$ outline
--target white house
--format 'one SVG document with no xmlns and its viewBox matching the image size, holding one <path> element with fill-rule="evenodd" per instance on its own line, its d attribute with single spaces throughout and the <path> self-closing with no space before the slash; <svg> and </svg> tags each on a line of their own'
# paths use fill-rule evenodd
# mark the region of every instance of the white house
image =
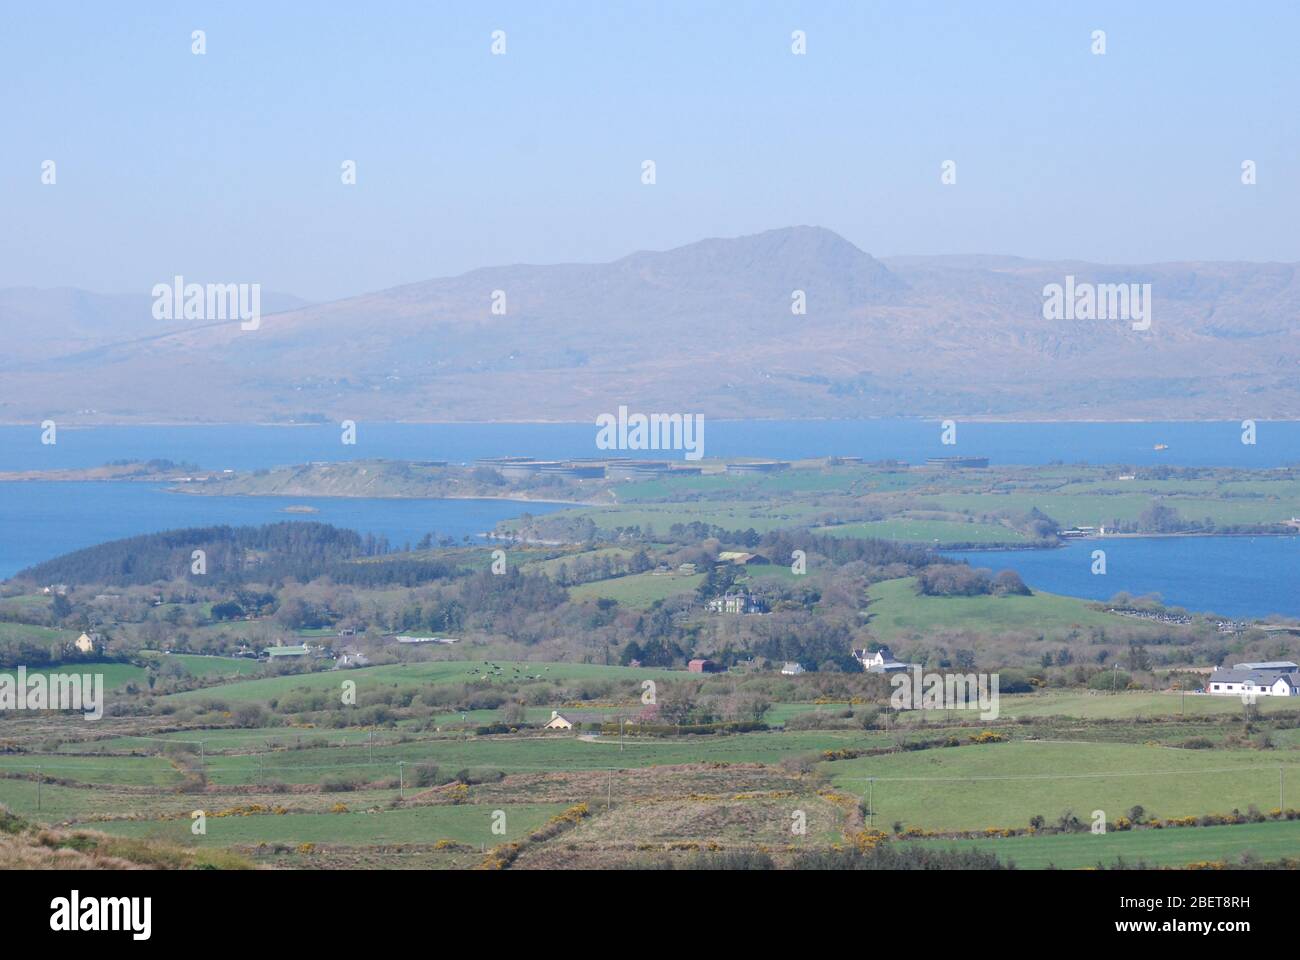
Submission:
<svg viewBox="0 0 1300 960">
<path fill-rule="evenodd" d="M 75 648 L 80 652 L 85 653 L 93 653 L 95 648 L 95 643 L 99 638 L 97 634 L 93 635 L 88 633 L 83 632 L 74 643 Z"/>
<path fill-rule="evenodd" d="M 786 662 L 780 672 L 784 675 L 798 675 L 806 672 L 800 663 L 796 662 Z"/>
<path fill-rule="evenodd" d="M 723 596 L 708 600 L 708 608 L 711 612 L 727 614 L 756 614 L 765 612 L 765 605 L 760 599 L 747 592 L 740 592 L 736 593 L 727 593 Z"/>
<path fill-rule="evenodd" d="M 1207 676 L 1205 689 L 1208 694 L 1223 696 L 1300 696 L 1300 667 L 1289 661 L 1269 661 L 1265 662 L 1247 662 L 1234 664 L 1232 668 L 1217 668 Z"/>
<path fill-rule="evenodd" d="M 864 671 L 876 673 L 890 673 L 904 671 L 910 668 L 911 664 L 896 660 L 891 650 L 886 646 L 882 646 L 873 654 L 864 649 L 854 651 L 854 656 L 862 664 Z"/>
</svg>

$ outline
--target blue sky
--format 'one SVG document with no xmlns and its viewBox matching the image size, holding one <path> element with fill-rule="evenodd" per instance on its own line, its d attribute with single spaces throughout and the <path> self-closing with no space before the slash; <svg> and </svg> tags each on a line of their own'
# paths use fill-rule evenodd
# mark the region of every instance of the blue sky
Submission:
<svg viewBox="0 0 1300 960">
<path fill-rule="evenodd" d="M 499 263 L 607 260 L 630 252 L 802 223 L 829 226 L 876 256 L 915 253 L 996 253 L 1120 262 L 1196 259 L 1300 260 L 1300 136 L 1297 132 L 1300 6 L 1278 0 L 1241 7 L 1226 3 L 877 2 L 501 3 L 52 3 L 6 5 L 0 33 L 0 286 L 78 286 L 105 292 L 141 291 L 177 273 L 201 282 L 248 281 L 314 299 L 332 298 Z M 791 55 L 790 33 L 807 31 L 808 55 Z M 358 185 L 341 185 L 340 163 L 356 160 Z M 207 31 L 207 55 L 189 52 L 194 28 Z M 1239 165 L 1257 162 L 1258 185 L 1242 186 Z M 957 161 L 957 184 L 940 184 L 940 163 Z M 57 185 L 40 184 L 41 162 L 57 162 Z M 490 55 L 491 34 L 506 30 L 507 55 Z M 1107 54 L 1089 52 L 1094 29 L 1106 30 Z M 644 159 L 657 162 L 657 184 L 639 182 Z"/>
</svg>

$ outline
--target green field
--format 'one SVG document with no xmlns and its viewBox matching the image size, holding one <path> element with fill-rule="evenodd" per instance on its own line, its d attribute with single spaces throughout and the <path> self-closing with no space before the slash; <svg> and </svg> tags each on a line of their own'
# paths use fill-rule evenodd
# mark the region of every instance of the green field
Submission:
<svg viewBox="0 0 1300 960">
<path fill-rule="evenodd" d="M 656 479 L 617 485 L 619 501 L 630 503 L 690 497 L 727 495 L 750 498 L 773 497 L 798 493 L 867 492 L 902 489 L 917 482 L 919 478 L 905 473 L 880 473 L 860 466 L 847 466 L 825 469 L 819 466 L 791 469 L 772 474 L 736 475 L 721 473 L 708 473 L 698 477 L 676 477 L 669 479 Z"/>
<path fill-rule="evenodd" d="M 1262 860 L 1300 857 L 1300 824 L 1293 821 L 1269 821 L 1260 823 L 1219 826 L 1129 830 L 1095 835 L 1091 832 L 967 840 L 926 839 L 913 842 L 925 847 L 975 849 L 995 854 L 1023 869 L 1079 869 L 1112 864 L 1120 858 L 1133 865 L 1140 862 L 1155 866 L 1179 866 L 1202 861 L 1231 861 L 1249 852 Z"/>
<path fill-rule="evenodd" d="M 182 781 L 182 774 L 166 760 L 160 757 L 125 757 L 37 756 L 0 754 L 0 773 L 32 775 L 39 771 L 43 776 L 85 783 L 96 783 L 138 786 L 174 786 Z"/>
<path fill-rule="evenodd" d="M 1011 528 L 996 524 L 939 520 L 900 519 L 855 523 L 815 528 L 814 533 L 839 537 L 880 539 L 941 545 L 949 543 L 1014 544 L 1030 542 L 1030 538 Z"/>
<path fill-rule="evenodd" d="M 572 568 L 576 561 L 599 560 L 606 556 L 612 561 L 626 561 L 634 552 L 624 548 L 602 548 L 582 551 L 542 560 L 521 559 L 520 564 L 532 572 L 540 572 L 550 576 L 556 576 L 563 567 Z"/>
<path fill-rule="evenodd" d="M 38 642 L 56 645 L 58 649 L 63 649 L 77 639 L 80 632 L 14 622 L 0 622 L 0 642 Z"/>
<path fill-rule="evenodd" d="M 682 594 L 692 594 L 705 579 L 705 574 L 686 575 L 668 574 L 655 574 L 647 572 L 586 583 L 569 588 L 569 596 L 576 601 L 593 600 L 599 598 L 612 599 L 625 606 L 637 608 L 646 608 L 656 601 Z"/>
<path fill-rule="evenodd" d="M 102 674 L 105 691 L 118 690 L 130 682 L 143 686 L 146 682 L 147 672 L 146 667 L 133 663 L 87 661 L 78 660 L 27 671 L 27 676 L 44 675 L 51 673 Z M 261 672 L 263 667 L 255 661 L 239 658 L 175 654 L 167 655 L 145 653 L 142 658 L 160 664 L 171 661 L 181 664 L 187 672 L 197 677 L 230 676 L 246 676 Z"/>
<path fill-rule="evenodd" d="M 229 676 L 248 676 L 260 673 L 265 669 L 263 664 L 249 658 L 198 655 L 192 654 L 169 654 L 151 653 L 147 655 L 160 665 L 170 662 L 180 663 L 187 672 L 196 677 Z"/>
<path fill-rule="evenodd" d="M 815 503 L 798 501 L 721 500 L 662 504 L 633 504 L 625 506 L 585 508 L 566 512 L 555 516 L 588 517 L 602 530 L 636 526 L 643 530 L 666 531 L 675 524 L 705 523 L 731 530 L 753 529 L 759 533 L 809 523 L 820 511 Z"/>
<path fill-rule="evenodd" d="M 565 809 L 566 804 L 534 804 L 518 803 L 497 805 L 424 805 L 392 810 L 375 809 L 343 813 L 260 814 L 247 816 L 207 817 L 205 835 L 193 836 L 189 819 L 154 821 L 118 821 L 95 824 L 95 829 L 122 836 L 159 838 L 184 843 L 222 846 L 268 842 L 372 845 L 390 843 L 433 843 L 444 840 L 490 847 L 528 834 Z M 504 834 L 492 833 L 494 811 L 504 810 Z M 202 809 L 202 800 L 196 797 L 194 809 Z M 340 802 L 347 803 L 348 797 L 340 796 Z"/>
<path fill-rule="evenodd" d="M 773 732 L 744 734 L 653 738 L 624 737 L 621 747 L 617 735 L 589 741 L 567 732 L 540 736 L 507 736 L 429 739 L 371 747 L 365 744 L 279 751 L 260 757 L 252 753 L 211 756 L 205 768 L 212 783 L 229 785 L 250 784 L 261 780 L 297 784 L 318 782 L 336 775 L 367 781 L 399 777 L 398 764 L 432 763 L 449 775 L 461 771 L 546 772 L 621 769 L 707 762 L 775 764 L 786 758 L 818 751 L 855 747 L 884 747 L 890 742 L 883 734 L 833 731 Z"/>
<path fill-rule="evenodd" d="M 1139 691 L 1122 691 L 1115 694 L 1072 691 L 1052 691 L 1030 694 L 1005 694 L 1000 697 L 1001 718 L 1065 716 L 1089 719 L 1130 719 L 1166 716 L 1241 716 L 1243 707 L 1239 699 L 1191 693 L 1186 694 Z M 1263 697 L 1258 699 L 1254 709 L 1263 714 L 1297 709 L 1299 705 L 1284 698 Z"/>
<path fill-rule="evenodd" d="M 1067 489 L 1050 493 L 1009 493 L 992 496 L 978 493 L 953 493 L 918 501 L 918 508 L 956 511 L 977 515 L 998 510 L 1021 515 L 1036 507 L 1064 526 L 1086 525 L 1101 526 L 1114 520 L 1133 521 L 1156 500 L 1152 495 L 1138 492 L 1109 495 L 1085 492 L 1074 493 Z M 1291 495 L 1281 499 L 1223 499 L 1193 496 L 1163 496 L 1161 502 L 1176 509 L 1184 519 L 1196 521 L 1209 517 L 1218 525 L 1280 523 L 1300 513 L 1300 498 Z"/>
<path fill-rule="evenodd" d="M 1035 814 L 1053 821 L 1068 808 L 1083 821 L 1099 808 L 1112 820 L 1140 803 L 1150 816 L 1165 817 L 1245 810 L 1253 803 L 1263 811 L 1279 806 L 1279 769 L 1283 769 L 1287 796 L 1300 797 L 1300 756 L 1289 751 L 1202 751 L 1120 743 L 1085 743 L 1021 741 L 934 749 L 821 764 L 821 768 L 839 788 L 862 796 L 868 792 L 868 778 L 875 778 L 876 825 L 898 822 L 935 830 L 980 830 L 991 827 L 1026 827 Z"/>
<path fill-rule="evenodd" d="M 1066 629 L 1091 626 L 1113 628 L 1123 626 L 1142 629 L 1142 622 L 1093 609 L 1087 601 L 1038 591 L 1030 596 L 999 596 L 943 597 L 921 596 L 915 592 L 915 578 L 902 578 L 874 584 L 869 591 L 869 623 L 874 633 L 886 640 L 910 634 L 922 635 L 935 629 L 962 629 L 974 632 L 1021 629 L 1037 632 L 1054 628 Z"/>
<path fill-rule="evenodd" d="M 146 668 L 130 663 L 87 661 L 73 661 L 26 671 L 28 677 L 53 673 L 102 675 L 105 692 L 118 689 L 131 682 L 144 683 L 146 675 Z M 13 670 L 3 671 L 13 673 Z"/>
<path fill-rule="evenodd" d="M 171 702 L 219 700 L 234 704 L 267 702 L 298 690 L 330 692 L 340 690 L 344 680 L 356 682 L 359 699 L 370 685 L 391 687 L 482 682 L 517 682 L 524 678 L 535 678 L 558 684 L 580 684 L 585 681 L 607 680 L 637 682 L 646 679 L 682 678 L 685 672 L 650 668 L 630 668 L 592 664 L 487 662 L 449 660 L 377 666 L 355 669 L 259 678 L 213 688 L 171 694 L 166 699 Z M 499 672 L 492 670 L 492 664 L 502 667 Z"/>
</svg>

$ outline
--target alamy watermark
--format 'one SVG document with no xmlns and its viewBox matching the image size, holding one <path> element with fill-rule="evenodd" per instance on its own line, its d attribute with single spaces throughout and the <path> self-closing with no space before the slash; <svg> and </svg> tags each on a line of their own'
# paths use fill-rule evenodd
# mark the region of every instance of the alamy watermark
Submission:
<svg viewBox="0 0 1300 960">
<path fill-rule="evenodd" d="M 686 460 L 700 460 L 703 456 L 704 418 L 702 414 L 629 414 L 627 406 L 619 406 L 617 414 L 600 414 L 595 421 L 598 428 L 596 447 L 602 450 L 683 450 Z"/>
<path fill-rule="evenodd" d="M 908 670 L 891 675 L 890 684 L 894 689 L 890 699 L 891 706 L 898 710 L 917 709 L 978 709 L 982 720 L 993 720 L 999 717 L 999 675 L 978 673 L 962 674 L 923 673 L 922 667 L 914 666 Z"/>
<path fill-rule="evenodd" d="M 260 283 L 197 284 L 185 282 L 183 276 L 175 275 L 171 284 L 159 283 L 153 286 L 151 294 L 154 299 L 152 314 L 156 320 L 217 320 L 238 319 L 242 330 L 259 330 L 261 317 L 260 296 Z"/>
<path fill-rule="evenodd" d="M 103 700 L 104 674 L 88 674 L 36 673 L 29 675 L 25 666 L 18 666 L 16 675 L 0 672 L 0 712 L 11 710 L 52 710 L 81 711 L 87 720 L 97 720 L 103 717 Z"/>
<path fill-rule="evenodd" d="M 68 897 L 56 897 L 50 901 L 51 915 L 49 925 L 51 930 L 57 932 L 72 932 L 87 931 L 104 932 L 129 931 L 135 941 L 149 940 L 151 933 L 151 897 L 84 897 L 74 888 Z"/>
<path fill-rule="evenodd" d="M 1042 315 L 1045 320 L 1087 320 L 1092 319 L 1132 321 L 1132 330 L 1143 331 L 1150 329 L 1152 317 L 1152 283 L 1123 283 L 1095 284 L 1088 282 L 1076 282 L 1074 275 L 1067 275 L 1064 285 L 1053 283 L 1044 286 Z"/>
</svg>

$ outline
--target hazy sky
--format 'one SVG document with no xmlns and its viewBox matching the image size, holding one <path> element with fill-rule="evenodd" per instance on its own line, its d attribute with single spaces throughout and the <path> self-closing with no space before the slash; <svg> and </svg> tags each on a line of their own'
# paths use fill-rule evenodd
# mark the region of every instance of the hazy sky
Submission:
<svg viewBox="0 0 1300 960">
<path fill-rule="evenodd" d="M 1299 4 L 1257 3 L 863 2 L 510 3 L 374 2 L 5 3 L 0 37 L 0 286 L 78 286 L 105 292 L 144 291 L 177 273 L 199 282 L 243 282 L 322 300 L 499 263 L 612 259 L 634 251 L 803 223 L 829 226 L 874 255 L 982 252 L 1129 262 L 1184 259 L 1300 260 Z M 1241 184 L 1241 161 L 1257 162 L 1258 184 Z M 807 33 L 807 55 L 791 54 L 791 31 Z M 507 54 L 491 55 L 491 32 L 506 31 Z M 358 184 L 340 183 L 344 160 L 356 160 Z M 194 29 L 206 30 L 207 54 L 190 53 Z M 956 185 L 939 182 L 944 160 L 957 163 Z M 44 160 L 57 163 L 57 184 L 40 183 Z M 657 184 L 640 183 L 645 159 L 657 163 Z M 1106 31 L 1106 55 L 1089 50 L 1096 29 Z"/>
</svg>

